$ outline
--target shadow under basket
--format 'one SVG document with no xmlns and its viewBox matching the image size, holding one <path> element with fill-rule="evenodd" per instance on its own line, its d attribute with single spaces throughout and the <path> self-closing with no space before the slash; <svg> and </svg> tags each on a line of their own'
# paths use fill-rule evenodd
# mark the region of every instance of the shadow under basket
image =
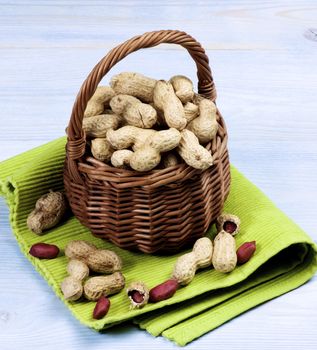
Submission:
<svg viewBox="0 0 317 350">
<path fill-rule="evenodd" d="M 187 50 L 197 65 L 198 93 L 215 102 L 216 92 L 207 57 L 204 50 L 198 42 L 186 33 L 173 30 L 163 30 L 143 34 L 135 37 L 112 49 L 93 69 L 83 84 L 76 99 L 67 131 L 68 136 L 64 174 L 64 182 L 66 194 L 73 212 L 82 224 L 89 228 L 93 235 L 107 240 L 124 249 L 137 250 L 147 253 L 164 252 L 173 253 L 181 250 L 203 236 L 221 212 L 230 187 L 230 167 L 227 146 L 227 133 L 225 124 L 219 110 L 217 110 L 218 130 L 217 135 L 206 147 L 212 154 L 214 162 L 211 167 L 203 171 L 192 168 L 184 163 L 164 169 L 159 169 L 144 173 L 112 167 L 91 157 L 86 145 L 86 137 L 81 126 L 85 108 L 100 82 L 107 72 L 118 62 L 132 52 L 144 48 L 152 47 L 162 43 L 180 44 Z"/>
</svg>

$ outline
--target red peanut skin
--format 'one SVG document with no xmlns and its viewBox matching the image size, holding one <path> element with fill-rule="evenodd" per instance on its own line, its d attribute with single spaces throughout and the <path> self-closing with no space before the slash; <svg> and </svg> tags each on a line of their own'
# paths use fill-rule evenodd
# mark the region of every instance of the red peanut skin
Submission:
<svg viewBox="0 0 317 350">
<path fill-rule="evenodd" d="M 96 319 L 100 319 L 104 317 L 108 312 L 110 307 L 110 301 L 107 297 L 103 296 L 99 298 L 99 299 L 97 302 L 93 311 L 93 318 Z"/>
<path fill-rule="evenodd" d="M 237 229 L 237 225 L 235 223 L 230 221 L 226 221 L 223 226 L 223 229 L 227 232 L 231 234 Z"/>
<path fill-rule="evenodd" d="M 57 257 L 59 253 L 59 248 L 55 245 L 43 243 L 35 243 L 37 244 L 33 244 L 30 249 L 29 254 L 40 259 L 53 259 Z"/>
<path fill-rule="evenodd" d="M 161 284 L 158 285 L 150 290 L 149 295 L 149 301 L 153 303 L 168 299 L 174 295 L 179 286 L 178 282 L 176 280 L 170 279 Z"/>
<path fill-rule="evenodd" d="M 246 242 L 244 243 L 238 248 L 237 253 L 237 261 L 239 265 L 243 264 L 250 260 L 256 249 L 256 241 L 251 241 L 253 242 Z"/>
<path fill-rule="evenodd" d="M 135 303 L 142 303 L 144 299 L 144 297 L 139 291 L 135 290 L 130 293 L 129 294 Z"/>
</svg>

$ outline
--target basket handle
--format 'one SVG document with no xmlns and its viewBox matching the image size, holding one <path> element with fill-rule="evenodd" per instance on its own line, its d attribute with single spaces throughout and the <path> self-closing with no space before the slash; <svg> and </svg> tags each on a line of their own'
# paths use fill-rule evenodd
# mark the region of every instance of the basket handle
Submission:
<svg viewBox="0 0 317 350">
<path fill-rule="evenodd" d="M 178 44 L 186 48 L 190 55 L 196 63 L 198 80 L 198 92 L 208 98 L 215 101 L 216 97 L 216 91 L 211 72 L 208 58 L 200 44 L 192 37 L 184 32 L 176 30 L 162 30 L 158 31 L 148 32 L 130 39 L 114 48 L 103 58 L 96 65 L 83 83 L 77 96 L 73 108 L 67 131 L 68 139 L 67 143 L 68 163 L 73 174 L 79 180 L 77 171 L 73 172 L 75 164 L 75 160 L 83 156 L 85 152 L 85 135 L 82 128 L 82 121 L 87 103 L 94 93 L 98 85 L 107 72 L 117 63 L 129 54 L 143 48 L 153 47 L 162 43 L 167 43 Z"/>
</svg>

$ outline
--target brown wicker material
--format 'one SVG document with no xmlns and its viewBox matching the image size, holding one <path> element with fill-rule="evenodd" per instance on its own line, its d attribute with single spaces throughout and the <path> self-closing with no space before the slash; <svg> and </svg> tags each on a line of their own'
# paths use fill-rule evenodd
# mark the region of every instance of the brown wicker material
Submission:
<svg viewBox="0 0 317 350">
<path fill-rule="evenodd" d="M 216 137 L 207 146 L 214 158 L 214 165 L 204 171 L 197 170 L 184 164 L 143 173 L 130 170 L 114 168 L 97 160 L 90 156 L 82 126 L 83 114 L 88 101 L 95 91 L 99 83 L 106 73 L 118 62 L 129 54 L 139 49 L 151 47 L 164 43 L 178 44 L 187 49 L 197 66 L 198 92 L 206 97 L 215 101 L 216 93 L 207 57 L 204 50 L 198 42 L 186 33 L 173 30 L 161 30 L 134 37 L 113 49 L 96 65 L 82 85 L 75 102 L 67 131 L 68 135 L 67 150 L 64 173 L 64 182 L 67 196 L 73 212 L 83 225 L 87 226 L 95 236 L 106 239 L 125 249 L 137 249 L 149 254 L 160 251 L 174 252 L 190 244 L 203 235 L 221 211 L 229 191 L 230 181 L 230 170 L 227 146 L 227 132 L 223 119 L 218 111 L 219 130 Z"/>
</svg>

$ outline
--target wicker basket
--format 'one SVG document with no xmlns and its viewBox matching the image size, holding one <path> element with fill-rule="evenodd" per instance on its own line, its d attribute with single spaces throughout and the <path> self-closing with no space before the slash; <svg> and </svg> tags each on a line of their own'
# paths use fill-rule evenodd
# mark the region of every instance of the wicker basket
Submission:
<svg viewBox="0 0 317 350">
<path fill-rule="evenodd" d="M 178 44 L 187 49 L 197 66 L 198 84 L 198 93 L 215 101 L 216 93 L 207 57 L 204 50 L 198 42 L 186 33 L 173 30 L 161 30 L 134 37 L 113 49 L 96 65 L 82 85 L 75 102 L 67 131 L 68 135 L 64 173 L 64 181 L 66 193 L 73 212 L 82 224 L 88 227 L 95 236 L 106 239 L 122 248 L 132 250 L 137 249 L 146 253 L 163 252 L 175 252 L 194 242 L 198 238 L 203 236 L 222 209 L 230 188 L 230 168 L 227 147 L 227 132 L 223 119 L 217 110 L 219 129 L 217 135 L 206 147 L 213 154 L 214 165 L 204 171 L 197 170 L 185 164 L 181 164 L 164 169 L 155 170 L 145 173 L 111 167 L 93 158 L 86 147 L 85 133 L 82 128 L 83 114 L 88 101 L 107 72 L 118 62 L 129 54 L 139 49 L 151 47 L 164 43 Z"/>
</svg>

